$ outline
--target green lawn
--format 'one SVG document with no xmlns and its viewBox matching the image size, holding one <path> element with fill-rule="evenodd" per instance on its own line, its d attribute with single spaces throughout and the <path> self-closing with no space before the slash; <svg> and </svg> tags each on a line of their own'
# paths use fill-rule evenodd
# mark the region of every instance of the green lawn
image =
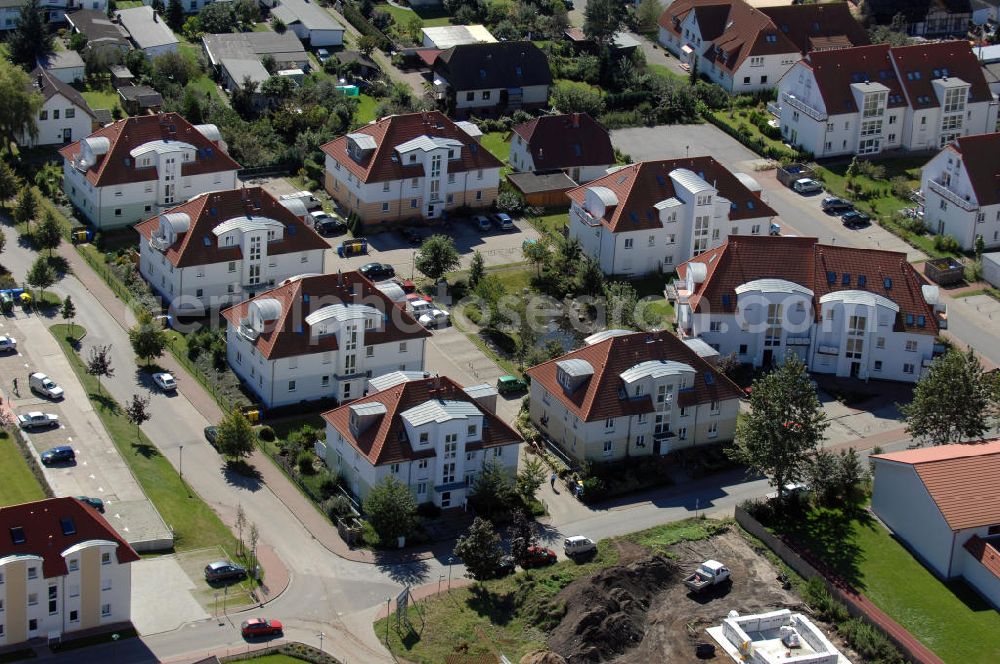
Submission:
<svg viewBox="0 0 1000 664">
<path fill-rule="evenodd" d="M 647 65 L 650 70 L 656 74 L 665 78 L 679 80 L 685 80 L 689 77 L 681 75 L 664 65 L 656 63 L 648 63 Z"/>
<path fill-rule="evenodd" d="M 401 634 L 396 631 L 394 617 L 375 622 L 374 631 L 384 644 L 388 635 L 388 648 L 399 658 L 419 664 L 440 664 L 452 653 L 464 648 L 470 654 L 502 651 L 511 661 L 518 662 L 527 652 L 545 645 L 546 629 L 554 627 L 562 613 L 561 608 L 549 606 L 549 600 L 573 581 L 618 563 L 618 550 L 615 541 L 608 539 L 598 543 L 598 555 L 586 562 L 563 561 L 551 566 L 483 583 L 481 587 L 465 587 L 428 598 L 420 603 L 419 611 L 411 605 L 409 616 L 414 631 Z M 625 538 L 658 550 L 677 542 L 704 539 L 724 527 L 720 522 L 709 520 L 686 520 L 633 534 Z"/>
<path fill-rule="evenodd" d="M 503 163 L 506 164 L 510 155 L 510 136 L 501 132 L 490 132 L 483 135 L 480 143 L 492 154 Z"/>
<path fill-rule="evenodd" d="M 6 431 L 0 431 L 0 476 L 3 480 L 0 484 L 0 506 L 14 505 L 44 499 L 45 495 L 42 487 L 31 471 L 18 446 Z"/>
<path fill-rule="evenodd" d="M 724 110 L 712 111 L 712 115 L 721 122 L 727 125 L 745 129 L 750 132 L 750 136 L 762 140 L 768 147 L 778 150 L 792 158 L 795 156 L 795 152 L 789 148 L 780 140 L 774 139 L 764 135 L 747 117 L 752 109 L 743 108 L 730 111 Z M 765 113 L 767 112 L 762 109 L 757 109 Z"/>
<path fill-rule="evenodd" d="M 368 123 L 376 119 L 375 114 L 379 101 L 375 98 L 366 94 L 362 94 L 358 96 L 359 103 L 354 118 L 356 125 L 360 126 Z"/>
<path fill-rule="evenodd" d="M 175 531 L 175 550 L 181 551 L 221 545 L 227 551 L 237 551 L 236 539 L 211 508 L 181 480 L 176 470 L 141 431 L 136 436 L 136 427 L 127 421 L 122 407 L 106 394 L 99 392 L 97 378 L 86 373 L 84 363 L 66 338 L 68 325 L 56 324 L 49 328 L 63 350 L 88 394 L 95 410 L 120 453 L 148 497 L 153 503 L 167 524 Z M 75 334 L 80 335 L 82 328 L 77 324 Z"/>
<path fill-rule="evenodd" d="M 111 87 L 100 90 L 86 90 L 81 92 L 81 94 L 92 109 L 110 109 L 113 113 L 114 107 L 120 107 L 120 97 Z"/>
<path fill-rule="evenodd" d="M 377 8 L 387 12 L 391 15 L 398 26 L 405 28 L 413 17 L 419 17 L 422 21 L 424 27 L 433 27 L 450 25 L 450 16 L 441 8 L 428 8 L 416 10 L 405 8 L 387 4 L 378 4 Z"/>
<path fill-rule="evenodd" d="M 259 22 L 254 25 L 253 30 L 255 32 L 264 32 L 271 31 L 270 23 L 264 22 Z"/>
<path fill-rule="evenodd" d="M 943 584 L 920 563 L 883 527 L 859 507 L 847 514 L 840 509 L 815 508 L 803 517 L 797 516 L 786 525 L 775 529 L 792 535 L 831 565 L 882 609 L 949 664 L 984 664 L 996 662 L 1000 647 L 1000 615 L 963 583 Z"/>
</svg>

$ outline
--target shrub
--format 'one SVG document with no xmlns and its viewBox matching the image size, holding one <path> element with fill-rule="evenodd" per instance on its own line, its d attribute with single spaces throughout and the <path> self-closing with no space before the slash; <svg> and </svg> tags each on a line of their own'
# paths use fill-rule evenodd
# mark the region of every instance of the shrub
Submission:
<svg viewBox="0 0 1000 664">
<path fill-rule="evenodd" d="M 906 177 L 902 176 L 895 176 L 890 181 L 891 190 L 894 196 L 902 200 L 909 200 L 911 192 L 911 188 Z"/>
<path fill-rule="evenodd" d="M 259 429 L 258 435 L 260 439 L 266 442 L 273 442 L 276 437 L 273 429 L 269 425 L 264 425 Z"/>
<path fill-rule="evenodd" d="M 340 495 L 333 495 L 323 502 L 322 508 L 331 520 L 336 521 L 352 515 L 353 509 L 350 501 L 346 496 Z"/>
<path fill-rule="evenodd" d="M 836 624 L 846 621 L 850 616 L 845 606 L 833 598 L 822 579 L 817 576 L 808 581 L 803 593 L 807 601 L 816 612 L 821 620 Z"/>
<path fill-rule="evenodd" d="M 505 190 L 500 193 L 496 199 L 496 209 L 511 215 L 518 215 L 522 210 L 524 203 L 520 195 L 513 191 Z"/>
<path fill-rule="evenodd" d="M 946 253 L 957 253 L 961 250 L 957 239 L 950 235 L 936 235 L 934 238 L 934 248 L 938 251 Z"/>
<path fill-rule="evenodd" d="M 851 645 L 866 661 L 877 662 L 881 664 L 902 664 L 905 660 L 882 631 L 859 618 L 849 618 L 838 624 L 838 630 Z"/>
<path fill-rule="evenodd" d="M 418 505 L 417 510 L 418 515 L 425 518 L 437 518 L 441 513 L 441 508 L 432 502 L 425 502 Z"/>
<path fill-rule="evenodd" d="M 296 463 L 300 473 L 304 475 L 313 475 L 316 471 L 314 464 L 314 456 L 312 452 L 304 451 L 298 455 Z"/>
</svg>

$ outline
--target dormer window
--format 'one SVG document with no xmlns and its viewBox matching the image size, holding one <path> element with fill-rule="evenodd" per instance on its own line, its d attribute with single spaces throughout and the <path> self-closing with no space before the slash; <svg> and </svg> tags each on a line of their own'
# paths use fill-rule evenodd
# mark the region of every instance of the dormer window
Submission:
<svg viewBox="0 0 1000 664">
<path fill-rule="evenodd" d="M 419 443 L 420 445 L 424 445 L 428 443 L 429 441 L 429 433 L 425 432 L 423 432 L 419 434 Z"/>
<path fill-rule="evenodd" d="M 409 157 L 409 163 L 415 163 L 416 161 L 416 154 L 411 154 Z"/>
</svg>

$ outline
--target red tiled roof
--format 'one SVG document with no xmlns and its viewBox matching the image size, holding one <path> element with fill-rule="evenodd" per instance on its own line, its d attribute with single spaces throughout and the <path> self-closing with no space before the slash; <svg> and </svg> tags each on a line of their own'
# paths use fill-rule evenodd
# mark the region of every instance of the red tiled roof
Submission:
<svg viewBox="0 0 1000 664">
<path fill-rule="evenodd" d="M 977 535 L 974 535 L 967 540 L 963 546 L 970 554 L 997 578 L 1000 579 L 1000 553 L 991 542 L 984 540 Z"/>
<path fill-rule="evenodd" d="M 580 348 L 555 359 L 530 368 L 526 373 L 579 418 L 587 422 L 622 416 L 653 412 L 653 404 L 649 395 L 640 399 L 621 399 L 619 395 L 621 384 L 620 374 L 644 361 L 668 360 L 687 364 L 695 370 L 696 376 L 692 389 L 680 392 L 679 405 L 684 406 L 741 398 L 742 393 L 736 385 L 670 332 L 661 331 L 652 333 L 639 332 L 627 335 L 614 336 L 600 342 Z M 557 361 L 579 359 L 587 361 L 594 368 L 594 374 L 571 394 L 567 394 L 557 380 Z M 712 375 L 711 384 L 705 380 L 706 373 Z"/>
<path fill-rule="evenodd" d="M 938 326 L 932 307 L 924 300 L 922 289 L 924 282 L 903 253 L 871 249 L 818 244 L 817 238 L 795 237 L 734 236 L 721 246 L 678 265 L 678 276 L 684 280 L 690 263 L 706 264 L 707 276 L 689 296 L 688 301 L 692 311 L 699 311 L 703 303 L 707 303 L 709 311 L 733 311 L 737 303 L 735 287 L 757 279 L 776 278 L 799 284 L 813 291 L 817 315 L 820 308 L 819 300 L 825 294 L 846 290 L 861 290 L 883 296 L 896 303 L 900 308 L 894 329 L 923 334 L 937 334 Z M 919 316 L 924 316 L 925 326 L 919 327 Z M 906 314 L 912 314 L 912 322 L 907 325 Z M 861 276 L 865 277 L 865 285 L 858 284 Z M 829 282 L 832 273 L 835 282 Z M 850 279 L 844 284 L 845 275 Z"/>
<path fill-rule="evenodd" d="M 382 330 L 365 330 L 365 343 L 371 345 L 429 337 L 430 333 L 403 308 L 397 305 L 359 272 L 301 277 L 261 293 L 252 298 L 221 312 L 231 325 L 238 326 L 247 313 L 251 302 L 266 298 L 276 299 L 281 305 L 280 317 L 255 339 L 254 345 L 266 360 L 338 350 L 336 335 L 327 335 L 314 339 L 304 318 L 318 309 L 335 303 L 371 305 L 385 315 L 385 324 Z"/>
<path fill-rule="evenodd" d="M 192 200 L 167 210 L 160 214 L 183 213 L 189 215 L 191 222 L 189 230 L 179 236 L 175 243 L 164 252 L 169 262 L 176 267 L 185 267 L 231 261 L 241 258 L 242 252 L 239 246 L 222 247 L 212 232 L 213 228 L 224 221 L 239 217 L 250 219 L 254 217 L 265 217 L 281 222 L 286 228 L 282 241 L 268 243 L 267 255 L 276 255 L 313 250 L 325 250 L 330 246 L 310 227 L 259 186 L 203 194 Z M 160 215 L 139 223 L 133 228 L 147 241 L 159 227 Z M 206 245 L 203 238 L 209 238 L 211 245 Z"/>
<path fill-rule="evenodd" d="M 777 216 L 776 212 L 751 191 L 732 173 L 712 158 L 702 157 L 641 162 L 622 168 L 567 192 L 570 199 L 582 205 L 585 200 L 587 188 L 600 186 L 610 189 L 617 197 L 618 203 L 602 221 L 612 232 L 641 230 L 662 227 L 655 204 L 675 196 L 675 189 L 669 174 L 676 169 L 687 169 L 697 174 L 717 189 L 719 194 L 737 205 L 729 211 L 729 219 L 736 220 Z"/>
<path fill-rule="evenodd" d="M 239 170 L 240 166 L 214 142 L 205 136 L 179 114 L 171 112 L 157 115 L 147 115 L 127 118 L 97 130 L 87 137 L 106 137 L 111 144 L 107 154 L 98 157 L 96 163 L 87 170 L 86 177 L 91 184 L 97 187 L 156 180 L 158 171 L 154 168 L 137 168 L 133 165 L 125 166 L 125 159 L 129 158 L 132 150 L 149 142 L 159 140 L 185 142 L 200 150 L 211 148 L 210 154 L 182 164 L 181 169 L 182 176 Z M 75 159 L 80 151 L 80 140 L 59 149 L 60 155 L 69 160 Z"/>
<path fill-rule="evenodd" d="M 858 111 L 851 88 L 851 84 L 867 82 L 878 83 L 889 88 L 887 105 L 890 109 L 906 105 L 901 84 L 896 76 L 889 58 L 889 47 L 886 43 L 847 49 L 813 52 L 802 63 L 812 69 L 827 112 L 831 115 L 854 113 Z"/>
<path fill-rule="evenodd" d="M 861 45 L 870 43 L 866 31 L 852 16 L 846 3 L 804 4 L 756 9 L 742 0 L 676 0 L 660 16 L 659 25 L 680 38 L 683 32 L 678 27 L 690 12 L 694 12 L 702 38 L 706 43 L 701 52 L 708 60 L 731 72 L 737 70 L 749 56 L 759 56 L 794 53 L 805 54 L 817 44 L 827 48 L 834 44 Z"/>
<path fill-rule="evenodd" d="M 138 561 L 140 557 L 132 548 L 108 523 L 103 516 L 94 509 L 73 498 L 63 497 L 43 500 L 0 508 L 0 558 L 12 555 L 36 555 L 43 558 L 43 573 L 45 578 L 54 578 L 68 573 L 62 552 L 77 544 L 92 540 L 105 540 L 117 543 L 116 556 L 118 562 L 123 564 Z M 14 544 L 11 529 L 21 527 L 25 540 L 24 544 Z M 73 534 L 65 535 L 61 521 L 65 518 L 71 519 L 75 530 Z"/>
<path fill-rule="evenodd" d="M 932 81 L 939 78 L 956 77 L 971 85 L 968 102 L 992 101 L 993 97 L 982 71 L 982 66 L 974 54 L 968 41 L 956 40 L 890 48 L 890 56 L 896 67 L 897 72 L 911 106 L 918 110 L 926 108 L 937 107 L 939 103 Z M 930 102 L 918 103 L 920 97 L 929 98 Z"/>
<path fill-rule="evenodd" d="M 1000 439 L 976 444 L 954 444 L 875 455 L 873 458 L 914 466 L 916 472 L 952 530 L 957 530 L 992 525 L 1000 525 L 1000 494 L 996 490 L 996 481 L 1000 474 Z"/>
<path fill-rule="evenodd" d="M 538 117 L 514 127 L 513 132 L 518 135 L 527 143 L 536 171 L 599 165 L 612 165 L 616 162 L 609 132 L 586 112 L 566 115 L 551 115 Z"/>
<path fill-rule="evenodd" d="M 419 165 L 405 165 L 393 160 L 396 146 L 423 135 L 458 140 L 463 144 L 461 158 L 448 164 L 448 172 L 464 172 L 487 168 L 500 168 L 503 164 L 475 140 L 439 111 L 428 111 L 387 117 L 360 128 L 351 133 L 370 135 L 378 146 L 359 163 L 347 153 L 348 141 L 346 134 L 322 146 L 322 150 L 339 163 L 362 182 L 382 182 L 423 176 L 423 168 Z"/>
<path fill-rule="evenodd" d="M 1000 203 L 1000 146 L 1000 133 L 987 134 L 959 137 L 946 148 L 960 154 L 977 200 L 980 206 L 994 205 Z"/>
<path fill-rule="evenodd" d="M 446 377 L 433 377 L 401 383 L 390 388 L 366 396 L 322 414 L 323 418 L 329 423 L 356 449 L 375 466 L 420 458 L 434 456 L 434 450 L 415 451 L 403 434 L 405 427 L 398 416 L 407 410 L 432 400 L 445 400 L 475 403 L 484 416 L 483 439 L 481 444 L 466 447 L 481 449 L 521 443 L 524 439 L 498 416 L 483 408 L 454 381 Z M 378 403 L 385 405 L 386 413 L 356 438 L 350 430 L 350 405 Z"/>
</svg>

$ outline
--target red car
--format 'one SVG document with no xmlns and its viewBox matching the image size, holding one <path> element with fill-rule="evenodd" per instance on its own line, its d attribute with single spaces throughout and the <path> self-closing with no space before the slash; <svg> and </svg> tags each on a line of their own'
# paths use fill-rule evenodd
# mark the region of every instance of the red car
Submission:
<svg viewBox="0 0 1000 664">
<path fill-rule="evenodd" d="M 282 634 L 283 630 L 283 626 L 281 622 L 277 620 L 269 620 L 262 618 L 252 618 L 242 622 L 241 627 L 241 633 L 244 638 L 249 638 L 261 636 L 270 636 Z"/>
<path fill-rule="evenodd" d="M 430 303 L 432 300 L 431 296 L 426 295 L 418 293 L 407 293 L 406 296 L 406 301 L 409 305 L 414 302 L 423 301 Z"/>
<path fill-rule="evenodd" d="M 526 568 L 546 566 L 555 563 L 557 559 L 556 553 L 552 550 L 544 547 L 532 546 L 527 549 L 525 556 L 521 562 L 521 567 Z"/>
</svg>

